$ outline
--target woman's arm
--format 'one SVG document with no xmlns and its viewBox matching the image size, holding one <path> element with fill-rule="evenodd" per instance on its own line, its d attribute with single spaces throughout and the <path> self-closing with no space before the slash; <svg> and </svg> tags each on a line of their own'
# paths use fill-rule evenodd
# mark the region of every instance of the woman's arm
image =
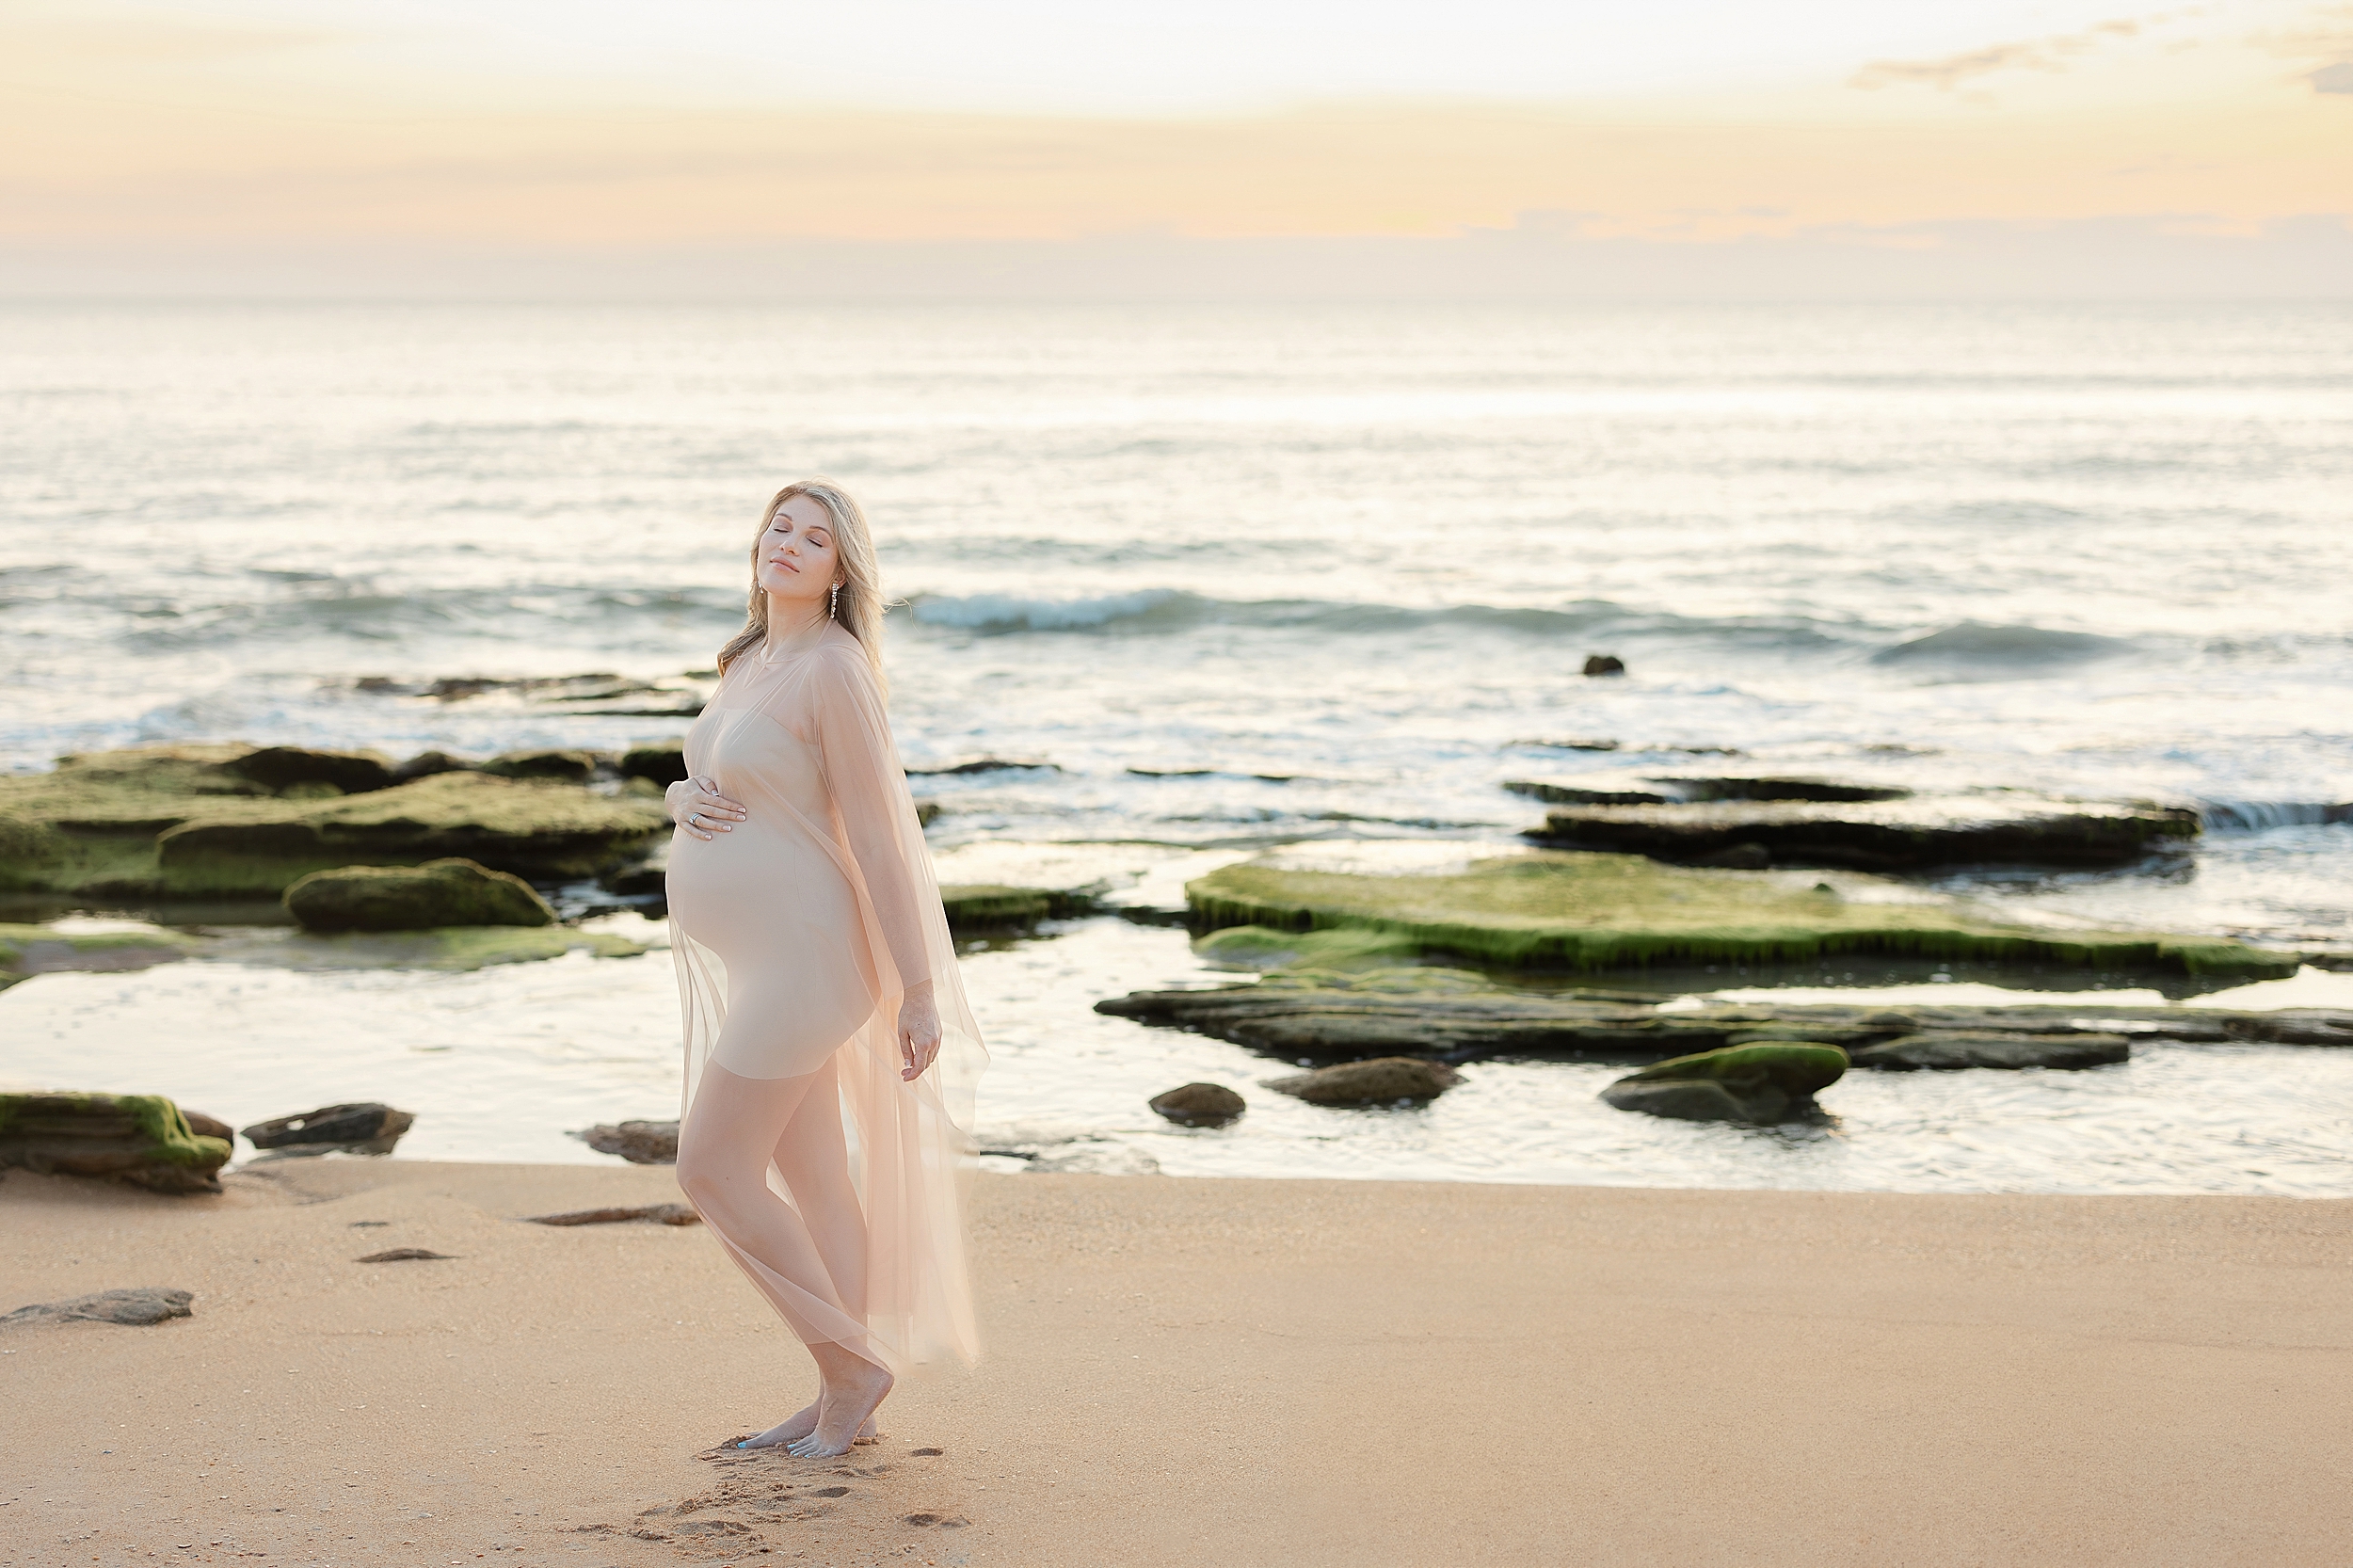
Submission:
<svg viewBox="0 0 2353 1568">
<path fill-rule="evenodd" d="M 903 1077 L 911 1080 L 929 1066 L 941 1038 L 920 889 L 929 880 L 919 872 L 917 857 L 924 852 L 911 808 L 905 806 L 906 785 L 890 737 L 881 694 L 861 654 L 846 648 L 824 650 L 810 675 L 815 723 L 826 780 L 905 995 L 900 1016 Z"/>
</svg>

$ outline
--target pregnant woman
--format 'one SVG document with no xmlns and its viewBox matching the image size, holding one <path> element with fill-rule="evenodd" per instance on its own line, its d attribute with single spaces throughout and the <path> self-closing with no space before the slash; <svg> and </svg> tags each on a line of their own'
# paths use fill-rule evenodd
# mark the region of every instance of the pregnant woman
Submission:
<svg viewBox="0 0 2353 1568">
<path fill-rule="evenodd" d="M 754 544 L 748 625 L 720 651 L 721 685 L 684 743 L 689 776 L 667 791 L 676 831 L 667 885 L 685 1032 L 685 1089 L 677 1173 L 680 1186 L 727 1252 L 809 1351 L 821 1376 L 818 1399 L 790 1419 L 742 1443 L 813 1457 L 840 1454 L 873 1432 L 872 1416 L 901 1370 L 977 1351 L 962 1232 L 972 1088 L 985 1056 L 963 993 L 931 863 L 888 726 L 878 645 L 884 606 L 871 536 L 857 504 L 836 485 L 810 480 L 787 486 L 769 504 Z"/>
</svg>

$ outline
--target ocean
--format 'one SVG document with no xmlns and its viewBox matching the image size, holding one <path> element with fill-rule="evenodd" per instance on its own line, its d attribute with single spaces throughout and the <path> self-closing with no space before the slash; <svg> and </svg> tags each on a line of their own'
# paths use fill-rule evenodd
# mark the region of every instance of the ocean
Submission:
<svg viewBox="0 0 2353 1568">
<path fill-rule="evenodd" d="M 63 752 L 193 738 L 472 753 L 660 739 L 743 613 L 746 551 L 765 496 L 790 476 L 828 472 L 866 502 L 888 575 L 894 725 L 911 770 L 998 758 L 1036 767 L 920 776 L 944 880 L 1098 882 L 1139 907 L 1176 907 L 1186 874 L 1284 844 L 1364 865 L 1508 845 L 1542 813 L 1503 780 L 1739 765 L 1934 788 L 2016 789 L 2193 807 L 2208 826 L 2193 853 L 2108 873 L 1957 872 L 1926 881 L 2022 918 L 2217 932 L 2307 949 L 2353 949 L 2353 826 L 2324 815 L 2353 797 L 2353 309 L 2343 305 L 1397 306 L 14 305 L 1 306 L 0 767 L 38 769 Z M 1839 1121 L 1804 1135 L 1655 1124 L 1592 1106 L 1609 1069 L 1554 1063 L 1490 1064 L 1426 1112 L 1321 1112 L 1255 1089 L 1271 1066 L 1236 1048 L 1093 1016 L 1091 1000 L 1141 986 L 1211 982 L 1176 928 L 1103 917 L 974 952 L 968 971 L 998 1063 L 984 1089 L 984 1142 L 1069 1168 L 1894 1190 L 2353 1192 L 2341 1138 L 2353 1114 L 2353 1052 L 2183 1048 L 2088 1074 L 1856 1075 L 1826 1097 Z M 386 1098 L 422 1112 L 403 1155 L 595 1160 L 567 1133 L 594 1120 L 675 1113 L 677 1037 L 665 953 L 469 973 L 290 971 L 254 959 L 124 974 L 40 976 L 0 995 L 0 1079 L 164 1092 L 238 1122 L 332 1099 Z M 1226 1134 L 1163 1128 L 1141 1099 L 1193 1077 L 1243 1087 L 1254 1110 Z M 1897 987 L 1924 980 L 1846 964 L 1755 983 Z M 2345 977 L 2312 971 L 2233 1000 L 2344 1000 Z M 2017 989 L 2016 977 L 1959 975 L 1943 985 Z M 569 686 L 446 686 L 592 676 Z"/>
</svg>

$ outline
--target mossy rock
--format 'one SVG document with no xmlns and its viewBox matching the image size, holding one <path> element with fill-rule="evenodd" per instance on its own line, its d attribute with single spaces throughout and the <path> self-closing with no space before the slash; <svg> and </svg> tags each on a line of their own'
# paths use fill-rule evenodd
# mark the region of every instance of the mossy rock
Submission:
<svg viewBox="0 0 2353 1568">
<path fill-rule="evenodd" d="M 2098 967 L 2108 971 L 2160 971 L 2277 978 L 2294 974 L 2299 960 L 2233 942 L 2138 933 L 2061 931 L 2000 922 L 1957 903 L 1849 902 L 1825 886 L 1795 885 L 1772 874 L 1675 867 L 1635 856 L 1539 852 L 1486 860 L 1452 875 L 1376 875 L 1293 871 L 1256 862 L 1225 867 L 1186 886 L 1197 923 L 1210 927 L 1254 925 L 1286 931 L 1357 930 L 1408 938 L 1422 952 L 1458 954 L 1493 967 L 1597 969 L 1668 962 L 1788 962 L 1849 952 L 1953 960 L 2038 961 Z"/>
<path fill-rule="evenodd" d="M 357 864 L 410 865 L 457 855 L 526 878 L 552 881 L 587 877 L 635 858 L 668 824 L 658 801 L 600 796 L 577 786 L 456 771 L 339 798 L 279 798 L 232 766 L 255 750 L 247 746 L 169 746 L 68 758 L 53 773 L 0 778 L 0 814 L 31 854 L 0 857 L 0 890 L 52 892 L 107 899 L 278 897 L 290 883 L 312 872 Z"/>
<path fill-rule="evenodd" d="M 16 1166 L 36 1172 L 110 1178 L 168 1194 L 221 1191 L 216 1173 L 231 1156 L 232 1144 L 221 1139 L 196 1135 L 171 1099 L 159 1096 L 39 1092 L 0 1094 L 0 1166 Z"/>
<path fill-rule="evenodd" d="M 1849 1063 L 1846 1052 L 1835 1046 L 1803 1041 L 1736 1046 L 1659 1062 L 1619 1080 L 1603 1091 L 1600 1097 L 1615 1108 L 1677 1119 L 1734 1120 L 1770 1125 L 1811 1112 L 1815 1095 L 1842 1078 Z"/>
<path fill-rule="evenodd" d="M 504 753 L 481 764 L 481 771 L 505 777 L 585 783 L 595 776 L 600 760 L 595 752 L 571 749 L 527 749 Z"/>
<path fill-rule="evenodd" d="M 142 968 L 185 957 L 199 945 L 193 937 L 162 929 L 94 933 L 65 933 L 49 926 L 0 923 L 0 990 L 38 973 L 74 970 L 120 971 Z"/>
<path fill-rule="evenodd" d="M 273 746 L 253 750 L 227 764 L 231 771 L 281 795 L 306 786 L 326 786 L 332 795 L 360 793 L 386 788 L 395 781 L 391 760 L 374 751 L 335 751 L 289 746 Z"/>
<path fill-rule="evenodd" d="M 526 883 L 509 873 L 494 872 L 464 857 L 433 860 L 420 867 L 347 867 L 310 873 L 288 888 L 282 901 L 305 930 L 321 933 L 409 931 L 456 926 L 542 927 L 555 923 L 553 909 Z"/>
<path fill-rule="evenodd" d="M 1193 949 L 1202 959 L 1230 968 L 1338 971 L 1412 963 L 1418 959 L 1421 946 L 1411 936 L 1371 930 L 1346 928 L 1301 932 L 1245 925 L 1221 928 L 1194 940 Z"/>
<path fill-rule="evenodd" d="M 681 740 L 632 747 L 624 753 L 619 763 L 619 771 L 623 777 L 644 779 L 664 787 L 688 777 Z"/>
<path fill-rule="evenodd" d="M 405 932 L 356 932 L 332 935 L 303 933 L 252 952 L 252 960 L 296 969 L 392 968 L 470 971 L 499 965 L 547 960 L 579 951 L 600 958 L 633 957 L 648 952 L 648 944 L 610 933 L 585 932 L 561 924 L 538 927 L 465 926 Z"/>
<path fill-rule="evenodd" d="M 1044 920 L 1067 918 L 1091 912 L 1096 903 L 1091 894 L 1080 890 L 1037 888 L 998 885 L 952 885 L 940 888 L 943 908 L 952 930 L 961 933 L 1024 928 Z"/>
</svg>

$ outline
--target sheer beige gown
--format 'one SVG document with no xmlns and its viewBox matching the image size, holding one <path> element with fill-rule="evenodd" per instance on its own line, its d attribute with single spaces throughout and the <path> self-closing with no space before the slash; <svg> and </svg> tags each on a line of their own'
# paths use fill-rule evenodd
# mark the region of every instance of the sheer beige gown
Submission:
<svg viewBox="0 0 2353 1568">
<path fill-rule="evenodd" d="M 972 1359 L 978 1349 L 964 1247 L 973 1087 L 986 1056 L 962 987 L 930 859 L 888 729 L 882 695 L 858 641 L 833 624 L 811 648 L 769 661 L 757 649 L 736 660 L 685 741 L 686 766 L 744 807 L 746 820 L 705 841 L 679 829 L 670 851 L 667 892 L 684 1023 L 685 1074 L 678 1179 L 719 1242 L 804 1343 L 835 1342 L 897 1374 L 926 1362 Z M 936 1064 L 913 1083 L 904 1081 L 896 1022 L 907 985 L 931 979 L 944 1034 Z"/>
</svg>

